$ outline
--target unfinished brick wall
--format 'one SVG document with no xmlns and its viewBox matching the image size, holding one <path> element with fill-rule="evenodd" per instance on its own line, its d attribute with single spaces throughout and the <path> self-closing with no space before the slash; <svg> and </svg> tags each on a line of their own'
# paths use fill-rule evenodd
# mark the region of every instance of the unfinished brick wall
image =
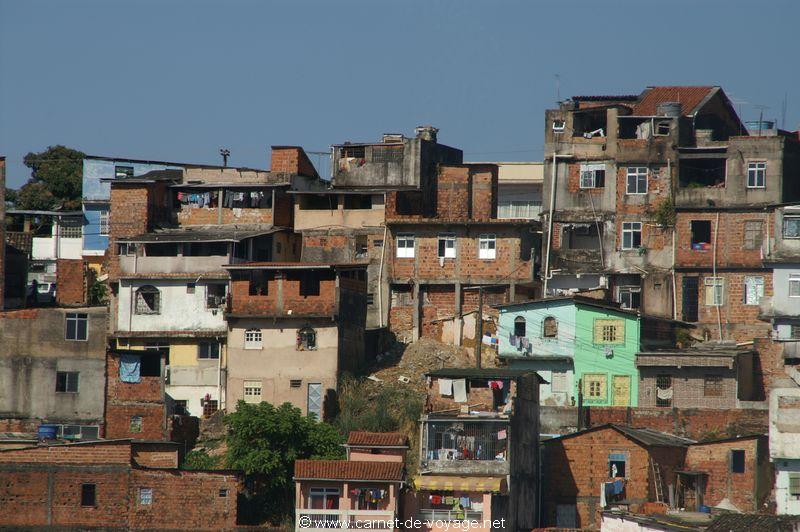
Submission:
<svg viewBox="0 0 800 532">
<path fill-rule="evenodd" d="M 639 367 L 640 375 L 638 401 L 640 407 L 656 407 L 656 383 L 659 375 L 671 375 L 673 393 L 672 404 L 677 408 L 689 408 L 700 405 L 704 408 L 735 408 L 737 404 L 737 380 L 735 371 L 720 367 L 689 368 L 657 367 Z M 718 395 L 708 395 L 705 386 L 705 379 L 708 375 L 722 378 L 718 391 Z"/>
<path fill-rule="evenodd" d="M 760 244 L 767 236 L 767 232 L 773 227 L 774 217 L 772 212 L 766 215 L 762 212 L 690 212 L 678 211 L 676 218 L 676 267 L 711 267 L 714 262 L 713 246 L 716 232 L 716 241 L 717 245 L 716 260 L 717 268 L 734 267 L 749 267 L 760 268 L 762 264 L 762 247 L 758 244 L 751 249 L 745 249 L 745 228 L 748 222 L 761 222 L 762 238 L 756 241 Z M 705 250 L 692 249 L 691 221 L 709 221 L 711 229 L 709 247 Z M 716 226 L 719 213 L 719 227 Z"/>
<path fill-rule="evenodd" d="M 132 459 L 134 464 L 141 467 L 175 469 L 179 468 L 179 452 L 180 446 L 168 442 L 160 443 L 149 443 L 136 442 L 132 444 Z"/>
<path fill-rule="evenodd" d="M 130 463 L 131 451 L 131 443 L 126 441 L 101 441 L 88 444 L 53 446 L 47 446 L 10 450 L 0 452 L 0 464 L 37 463 L 78 464 L 122 464 L 126 465 Z"/>
<path fill-rule="evenodd" d="M 754 359 L 754 400 L 767 400 L 769 393 L 775 382 L 784 380 L 787 376 L 784 355 L 784 345 L 780 342 L 773 341 L 771 338 L 762 337 L 753 339 L 754 343 L 753 347 L 756 352 Z"/>
<path fill-rule="evenodd" d="M 271 161 L 270 172 L 296 174 L 311 177 L 319 177 L 316 170 L 302 147 L 292 146 L 271 146 Z"/>
<path fill-rule="evenodd" d="M 87 267 L 84 261 L 80 259 L 57 259 L 56 269 L 57 278 L 56 301 L 59 306 L 84 306 L 87 301 Z"/>
<path fill-rule="evenodd" d="M 250 279 L 248 270 L 243 272 L 233 272 L 233 278 L 231 284 L 231 304 L 230 313 L 235 314 L 260 316 L 283 315 L 290 309 L 293 315 L 333 315 L 337 312 L 336 289 L 336 280 L 328 278 L 320 281 L 319 295 L 311 296 L 304 296 L 300 294 L 300 280 L 296 277 L 286 278 L 282 275 L 277 275 L 268 281 L 268 295 L 250 295 Z"/>
<path fill-rule="evenodd" d="M 440 166 L 438 174 L 438 188 L 436 192 L 436 212 L 438 218 L 448 220 L 466 220 L 470 217 L 471 189 L 470 168 L 463 166 Z"/>
<path fill-rule="evenodd" d="M 105 437 L 110 439 L 117 438 L 128 438 L 158 440 L 166 440 L 169 436 L 166 424 L 166 412 L 164 400 L 163 376 L 140 376 L 140 383 L 128 383 L 120 381 L 120 355 L 109 352 L 106 359 L 106 392 Z M 134 417 L 141 418 L 141 431 L 133 421 Z"/>
<path fill-rule="evenodd" d="M 498 178 L 498 170 L 496 165 L 470 165 L 471 183 L 471 218 L 475 220 L 487 220 L 496 218 L 497 214 Z"/>
<path fill-rule="evenodd" d="M 738 439 L 731 441 L 723 441 L 690 446 L 687 452 L 685 470 L 707 472 L 703 504 L 712 507 L 717 505 L 726 498 L 743 512 L 759 512 L 763 503 L 763 496 L 772 484 L 772 477 L 764 474 L 766 470 L 758 465 L 767 458 L 759 453 L 759 444 L 766 446 L 766 436 L 759 436 L 746 439 Z M 731 453 L 734 449 L 745 451 L 744 472 L 737 473 L 731 471 Z"/>
</svg>

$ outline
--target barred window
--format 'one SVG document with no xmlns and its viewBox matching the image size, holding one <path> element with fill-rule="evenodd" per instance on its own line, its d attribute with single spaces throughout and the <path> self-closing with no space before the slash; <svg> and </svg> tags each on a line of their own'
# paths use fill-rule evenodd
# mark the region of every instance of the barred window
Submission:
<svg viewBox="0 0 800 532">
<path fill-rule="evenodd" d="M 624 320 L 618 319 L 596 319 L 594 323 L 594 344 L 622 344 L 625 340 L 625 324 Z"/>
<path fill-rule="evenodd" d="M 244 349 L 260 349 L 262 346 L 262 331 L 259 329 L 249 329 L 245 331 L 244 344 Z"/>
<path fill-rule="evenodd" d="M 716 375 L 705 375 L 704 380 L 704 396 L 709 397 L 721 397 L 723 394 L 723 377 Z"/>
</svg>

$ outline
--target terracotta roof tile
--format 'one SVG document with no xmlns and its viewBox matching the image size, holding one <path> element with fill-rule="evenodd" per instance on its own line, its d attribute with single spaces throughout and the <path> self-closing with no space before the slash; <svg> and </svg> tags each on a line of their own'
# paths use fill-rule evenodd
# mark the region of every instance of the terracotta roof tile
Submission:
<svg viewBox="0 0 800 532">
<path fill-rule="evenodd" d="M 347 444 L 353 446 L 408 446 L 407 436 L 398 432 L 379 432 L 353 431 L 349 433 Z"/>
<path fill-rule="evenodd" d="M 640 100 L 633 108 L 633 114 L 640 116 L 649 116 L 656 115 L 658 105 L 662 103 L 673 102 L 681 102 L 681 114 L 684 116 L 692 114 L 695 109 L 710 93 L 716 87 L 710 86 L 661 86 L 659 87 L 650 87 L 643 93 Z"/>
<path fill-rule="evenodd" d="M 343 480 L 388 481 L 402 481 L 404 464 L 397 462 L 385 462 L 334 460 L 295 460 L 294 479 L 320 479 Z"/>
</svg>

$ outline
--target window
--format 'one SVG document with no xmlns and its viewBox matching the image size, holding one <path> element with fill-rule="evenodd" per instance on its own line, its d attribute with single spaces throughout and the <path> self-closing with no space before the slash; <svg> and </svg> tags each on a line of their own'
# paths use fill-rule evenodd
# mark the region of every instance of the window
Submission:
<svg viewBox="0 0 800 532">
<path fill-rule="evenodd" d="M 385 145 L 381 146 L 372 146 L 372 162 L 379 163 L 402 162 L 403 159 L 404 149 L 403 145 Z"/>
<path fill-rule="evenodd" d="M 589 401 L 605 401 L 607 396 L 606 388 L 607 384 L 607 376 L 604 374 L 583 374 L 583 393 L 585 398 Z"/>
<path fill-rule="evenodd" d="M 141 433 L 143 429 L 143 418 L 140 416 L 132 416 L 130 419 L 129 431 L 132 433 Z"/>
<path fill-rule="evenodd" d="M 551 393 L 568 393 L 569 391 L 567 376 L 567 372 L 561 372 L 553 371 L 551 374 Z"/>
<path fill-rule="evenodd" d="M 344 195 L 343 208 L 347 210 L 351 210 L 372 209 L 372 195 L 368 194 L 364 195 L 356 194 L 350 194 L 348 195 Z"/>
<path fill-rule="evenodd" d="M 556 338 L 558 334 L 558 323 L 555 317 L 551 316 L 547 316 L 543 321 L 543 334 L 542 334 L 544 338 Z"/>
<path fill-rule="evenodd" d="M 355 240 L 355 258 L 366 258 L 368 255 L 368 239 L 367 235 L 356 235 Z"/>
<path fill-rule="evenodd" d="M 537 219 L 541 211 L 542 204 L 541 200 L 502 200 L 498 202 L 498 213 L 497 217 L 500 219 Z"/>
<path fill-rule="evenodd" d="M 198 346 L 198 359 L 220 359 L 220 354 L 221 346 L 220 342 L 201 342 Z"/>
<path fill-rule="evenodd" d="M 65 339 L 72 341 L 86 341 L 88 337 L 88 314 L 84 313 L 66 313 L 66 328 Z"/>
<path fill-rule="evenodd" d="M 413 234 L 403 233 L 397 234 L 397 258 L 414 258 L 414 249 L 415 239 Z"/>
<path fill-rule="evenodd" d="M 153 499 L 153 492 L 152 488 L 139 488 L 139 505 L 152 505 Z"/>
<path fill-rule="evenodd" d="M 626 194 L 632 195 L 633 194 L 646 194 L 648 190 L 648 169 L 645 167 L 627 167 Z"/>
<path fill-rule="evenodd" d="M 637 286 L 622 286 L 618 288 L 618 296 L 617 300 L 620 304 L 622 308 L 635 310 L 640 308 L 641 304 L 641 288 Z"/>
<path fill-rule="evenodd" d="M 316 333 L 314 329 L 309 327 L 304 327 L 298 331 L 297 336 L 297 350 L 305 351 L 306 350 L 315 350 L 317 346 L 316 343 Z"/>
<path fill-rule="evenodd" d="M 228 495 L 228 489 L 224 488 L 220 488 L 218 494 L 219 497 L 222 498 L 226 498 Z"/>
<path fill-rule="evenodd" d="M 329 510 L 333 510 L 338 509 L 340 498 L 340 488 L 320 487 L 312 487 L 309 491 L 310 508 L 320 510 L 324 509 Z"/>
<path fill-rule="evenodd" d="M 133 167 L 129 166 L 115 166 L 115 179 L 121 179 L 133 177 L 134 173 Z"/>
<path fill-rule="evenodd" d="M 216 283 L 214 284 L 208 284 L 206 288 L 206 309 L 218 309 L 225 306 L 227 286 L 224 284 Z"/>
<path fill-rule="evenodd" d="M 150 285 L 139 287 L 136 292 L 135 314 L 152 315 L 160 314 L 160 291 L 156 288 Z"/>
<path fill-rule="evenodd" d="M 262 385 L 261 381 L 251 380 L 244 380 L 244 401 L 248 403 L 260 403 L 262 399 Z"/>
<path fill-rule="evenodd" d="M 374 303 L 374 293 L 367 293 L 366 297 L 366 301 L 367 305 L 373 305 Z"/>
<path fill-rule="evenodd" d="M 302 380 L 300 379 L 291 379 L 290 382 L 290 387 L 293 388 L 300 388 L 302 385 Z"/>
<path fill-rule="evenodd" d="M 244 349 L 262 349 L 262 331 L 259 329 L 247 329 L 244 334 Z"/>
<path fill-rule="evenodd" d="M 759 305 L 761 300 L 764 296 L 764 276 L 746 276 L 744 284 L 745 286 L 745 305 Z"/>
<path fill-rule="evenodd" d="M 86 483 L 81 485 L 81 507 L 92 507 L 96 506 L 96 484 L 91 483 Z"/>
<path fill-rule="evenodd" d="M 723 304 L 724 296 L 724 279 L 719 277 L 710 277 L 704 279 L 705 291 L 705 306 L 720 306 Z"/>
<path fill-rule="evenodd" d="M 666 121 L 662 121 L 657 123 L 655 128 L 654 135 L 657 136 L 668 136 L 670 133 L 670 122 Z"/>
<path fill-rule="evenodd" d="M 560 119 L 553 120 L 551 129 L 555 132 L 559 133 L 564 131 L 565 129 L 565 121 Z"/>
<path fill-rule="evenodd" d="M 766 161 L 759 161 L 757 162 L 748 162 L 747 184 L 747 188 L 765 188 L 766 166 Z"/>
<path fill-rule="evenodd" d="M 621 344 L 625 342 L 625 322 L 621 319 L 594 319 L 594 344 Z"/>
<path fill-rule="evenodd" d="M 61 393 L 78 393 L 79 372 L 64 372 L 60 371 L 56 373 L 56 392 Z"/>
<path fill-rule="evenodd" d="M 604 187 L 605 173 L 605 164 L 582 164 L 580 168 L 580 189 L 602 188 Z"/>
<path fill-rule="evenodd" d="M 196 284 L 194 283 L 187 283 L 186 288 L 186 293 L 189 294 L 194 294 L 196 289 Z"/>
<path fill-rule="evenodd" d="M 610 453 L 608 457 L 609 473 L 609 478 L 626 477 L 627 454 L 623 452 L 618 452 L 614 453 Z"/>
<path fill-rule="evenodd" d="M 269 293 L 269 282 L 274 279 L 274 275 L 270 272 L 264 271 L 256 271 L 250 271 L 249 288 L 249 295 L 267 296 Z"/>
<path fill-rule="evenodd" d="M 514 336 L 521 337 L 526 337 L 526 321 L 524 317 L 519 316 L 514 319 Z"/>
<path fill-rule="evenodd" d="M 744 221 L 744 237 L 743 248 L 749 250 L 758 249 L 761 247 L 763 239 L 763 222 L 756 220 Z"/>
<path fill-rule="evenodd" d="M 791 339 L 800 339 L 800 325 L 791 324 L 789 327 L 790 334 L 789 337 Z"/>
<path fill-rule="evenodd" d="M 800 216 L 785 216 L 783 220 L 783 237 L 789 239 L 796 239 L 800 238 Z"/>
<path fill-rule="evenodd" d="M 730 469 L 732 473 L 745 473 L 745 450 L 731 450 L 730 461 Z"/>
<path fill-rule="evenodd" d="M 307 402 L 307 411 L 308 415 L 315 415 L 318 420 L 321 420 L 322 406 L 322 383 L 308 383 Z"/>
<path fill-rule="evenodd" d="M 699 251 L 708 251 L 711 247 L 711 222 L 706 220 L 694 220 L 690 222 L 691 234 L 691 242 L 692 250 Z"/>
<path fill-rule="evenodd" d="M 789 279 L 789 297 L 800 297 L 800 274 L 790 274 Z"/>
<path fill-rule="evenodd" d="M 299 290 L 300 295 L 305 297 L 312 296 L 320 296 L 321 281 L 320 276 L 316 271 L 301 271 Z"/>
<path fill-rule="evenodd" d="M 622 249 L 627 250 L 640 248 L 642 239 L 642 222 L 623 222 L 622 227 Z"/>
<path fill-rule="evenodd" d="M 104 236 L 109 234 L 109 211 L 104 210 L 99 212 L 99 234 Z"/>
<path fill-rule="evenodd" d="M 448 233 L 438 235 L 438 258 L 456 258 L 456 239 L 454 234 Z"/>
<path fill-rule="evenodd" d="M 656 396 L 656 407 L 670 407 L 672 404 L 673 391 L 672 384 L 672 377 L 669 375 L 658 375 L 656 378 L 656 384 L 655 388 Z"/>
<path fill-rule="evenodd" d="M 479 236 L 479 259 L 492 260 L 496 258 L 496 234 L 483 234 Z"/>
<path fill-rule="evenodd" d="M 203 409 L 203 416 L 207 418 L 214 414 L 214 413 L 218 411 L 218 400 L 204 399 L 201 400 Z"/>
<path fill-rule="evenodd" d="M 800 474 L 796 473 L 789 473 L 789 495 L 796 499 L 800 499 Z"/>
<path fill-rule="evenodd" d="M 681 295 L 682 301 L 681 305 L 682 309 L 682 320 L 690 322 L 694 322 L 698 321 L 699 280 L 698 277 L 684 277 L 682 281 Z"/>
<path fill-rule="evenodd" d="M 721 397 L 723 394 L 723 377 L 718 375 L 704 375 L 704 391 L 703 395 L 706 397 Z"/>
</svg>

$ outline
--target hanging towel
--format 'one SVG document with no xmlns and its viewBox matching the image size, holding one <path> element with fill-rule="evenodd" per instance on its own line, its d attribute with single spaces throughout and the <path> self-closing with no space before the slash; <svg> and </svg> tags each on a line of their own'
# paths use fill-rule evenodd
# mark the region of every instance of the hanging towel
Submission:
<svg viewBox="0 0 800 532">
<path fill-rule="evenodd" d="M 507 437 L 507 430 L 505 429 L 498 431 L 497 436 L 498 440 L 505 440 Z"/>
<path fill-rule="evenodd" d="M 619 495 L 623 493 L 624 485 L 624 480 L 619 479 L 621 480 L 615 480 L 612 484 L 611 482 L 612 489 L 611 491 L 613 495 Z"/>
<path fill-rule="evenodd" d="M 517 345 L 517 337 L 512 333 L 510 333 L 509 336 L 509 342 L 512 347 L 516 347 Z"/>
<path fill-rule="evenodd" d="M 530 345 L 529 340 L 527 337 L 521 337 L 520 340 L 522 348 L 527 350 L 528 349 Z"/>
<path fill-rule="evenodd" d="M 467 402 L 467 398 L 466 383 L 465 379 L 458 379 L 452 381 L 453 391 L 453 397 L 456 402 L 464 403 Z"/>
<path fill-rule="evenodd" d="M 663 400 L 671 400 L 673 396 L 673 390 L 672 388 L 666 389 L 657 388 L 657 398 Z"/>
<path fill-rule="evenodd" d="M 600 504 L 601 508 L 605 508 L 607 505 L 607 489 L 609 485 L 609 483 L 601 483 L 600 486 Z"/>
<path fill-rule="evenodd" d="M 431 500 L 432 504 L 436 504 L 437 505 L 442 504 L 442 496 L 438 495 L 431 495 Z"/>
<path fill-rule="evenodd" d="M 439 379 L 438 384 L 439 382 L 439 394 L 445 396 L 449 396 L 453 395 L 453 381 L 450 379 Z"/>
<path fill-rule="evenodd" d="M 140 372 L 141 364 L 141 357 L 137 355 L 122 355 L 120 358 L 120 381 L 128 383 L 139 383 L 141 380 Z"/>
</svg>

